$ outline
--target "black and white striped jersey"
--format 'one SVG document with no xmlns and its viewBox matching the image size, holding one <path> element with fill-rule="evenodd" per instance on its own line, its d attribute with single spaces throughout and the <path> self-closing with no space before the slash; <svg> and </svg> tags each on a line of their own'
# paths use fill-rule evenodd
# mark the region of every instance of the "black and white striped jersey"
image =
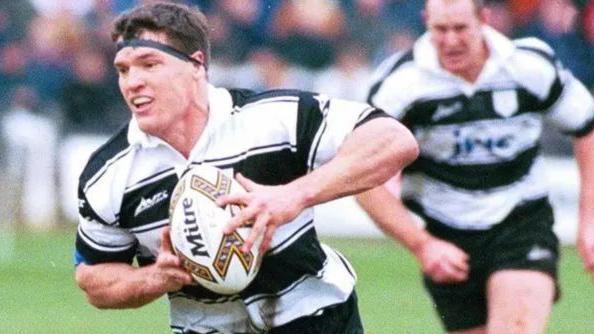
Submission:
<svg viewBox="0 0 594 334">
<path fill-rule="evenodd" d="M 359 124 L 377 116 L 389 116 L 366 104 L 327 98 L 321 95 L 296 91 L 276 91 L 259 94 L 209 87 L 209 119 L 204 131 L 187 159 L 165 142 L 140 131 L 134 119 L 91 157 L 80 178 L 79 189 L 80 222 L 76 242 L 76 263 L 95 264 L 109 262 L 132 263 L 135 258 L 140 265 L 153 263 L 158 252 L 161 231 L 168 223 L 168 209 L 171 193 L 181 173 L 191 164 L 212 164 L 232 175 L 238 172 L 259 183 L 270 185 L 287 183 L 331 159 L 347 135 Z M 256 279 L 246 290 L 235 296 L 218 295 L 199 286 L 189 286 L 169 295 L 171 310 L 171 327 L 174 332 L 182 333 L 188 330 L 198 333 L 253 333 L 283 324 L 296 318 L 317 313 L 324 307 L 345 301 L 352 292 L 357 277 L 348 262 L 336 251 L 318 242 L 314 226 L 312 209 L 307 209 L 291 222 L 278 228 Z"/>
<path fill-rule="evenodd" d="M 546 180 L 542 176 L 541 159 L 539 155 L 539 143 L 545 117 L 561 131 L 574 136 L 581 136 L 590 132 L 593 126 L 594 106 L 591 96 L 585 87 L 556 60 L 553 50 L 543 42 L 535 38 L 528 38 L 512 41 L 489 27 L 485 27 L 483 32 L 491 53 L 476 83 L 469 83 L 447 72 L 440 67 L 436 50 L 431 44 L 428 33 L 421 37 L 409 52 L 393 55 L 380 66 L 375 83 L 370 90 L 368 102 L 401 120 L 414 134 L 419 143 L 421 151 L 419 159 L 405 170 L 403 181 L 403 197 L 411 209 L 455 228 L 466 229 L 487 229 L 499 222 L 521 203 L 547 196 Z"/>
</svg>

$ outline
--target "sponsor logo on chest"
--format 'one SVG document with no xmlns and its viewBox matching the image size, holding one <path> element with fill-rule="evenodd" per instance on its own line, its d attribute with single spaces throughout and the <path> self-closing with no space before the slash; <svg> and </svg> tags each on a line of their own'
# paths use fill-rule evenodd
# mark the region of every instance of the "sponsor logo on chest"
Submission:
<svg viewBox="0 0 594 334">
<path fill-rule="evenodd" d="M 151 197 L 150 198 L 146 198 L 142 197 L 139 204 L 135 210 L 134 215 L 136 217 L 141 213 L 149 209 L 167 199 L 169 195 L 168 194 L 167 190 L 165 190 L 155 194 Z"/>
</svg>

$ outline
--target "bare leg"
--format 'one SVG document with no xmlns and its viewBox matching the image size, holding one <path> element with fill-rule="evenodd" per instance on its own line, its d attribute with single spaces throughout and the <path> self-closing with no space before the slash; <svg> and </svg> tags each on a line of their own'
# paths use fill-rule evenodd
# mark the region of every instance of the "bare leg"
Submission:
<svg viewBox="0 0 594 334">
<path fill-rule="evenodd" d="M 541 272 L 526 270 L 503 270 L 492 274 L 487 283 L 488 314 L 487 333 L 494 334 L 506 333 L 511 334 L 537 334 L 544 333 L 551 310 L 554 297 L 554 280 L 548 275 Z"/>
</svg>

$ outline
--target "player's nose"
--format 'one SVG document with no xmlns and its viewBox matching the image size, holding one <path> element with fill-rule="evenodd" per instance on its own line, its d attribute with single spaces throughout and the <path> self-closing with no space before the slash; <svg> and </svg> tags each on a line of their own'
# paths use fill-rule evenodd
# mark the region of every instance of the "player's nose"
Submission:
<svg viewBox="0 0 594 334">
<path fill-rule="evenodd" d="M 144 77 L 140 71 L 134 69 L 130 69 L 126 79 L 125 84 L 126 88 L 130 90 L 135 91 L 142 87 L 146 86 L 146 81 Z"/>
</svg>

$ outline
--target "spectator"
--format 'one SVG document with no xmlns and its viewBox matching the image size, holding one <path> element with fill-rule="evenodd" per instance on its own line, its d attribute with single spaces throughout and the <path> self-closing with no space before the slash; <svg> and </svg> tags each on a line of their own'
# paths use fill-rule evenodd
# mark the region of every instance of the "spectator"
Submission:
<svg viewBox="0 0 594 334">
<path fill-rule="evenodd" d="M 329 65 L 335 61 L 336 43 L 344 31 L 345 23 L 345 16 L 341 9 L 334 1 L 326 0 L 300 0 L 298 1 L 284 1 L 273 19 L 272 31 L 274 41 L 278 47 L 281 54 L 293 63 L 312 69 L 320 69 Z"/>
</svg>

